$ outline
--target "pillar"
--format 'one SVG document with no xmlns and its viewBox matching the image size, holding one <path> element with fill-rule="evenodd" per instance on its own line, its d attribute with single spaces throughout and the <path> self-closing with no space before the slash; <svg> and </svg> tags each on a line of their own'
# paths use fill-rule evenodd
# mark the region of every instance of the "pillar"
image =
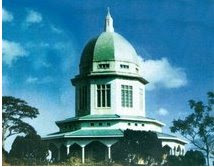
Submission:
<svg viewBox="0 0 214 167">
<path fill-rule="evenodd" d="M 176 147 L 174 145 L 173 152 L 174 150 L 174 154 L 176 157 Z"/>
<path fill-rule="evenodd" d="M 111 157 L 111 146 L 112 145 L 108 146 L 108 158 L 110 161 Z"/>
<path fill-rule="evenodd" d="M 67 151 L 67 157 L 69 155 L 70 151 L 70 145 L 66 145 Z"/>
<path fill-rule="evenodd" d="M 53 155 L 51 150 L 48 150 L 48 158 L 47 156 L 48 161 L 54 160 L 53 159 Z"/>
<path fill-rule="evenodd" d="M 82 148 L 82 162 L 84 165 L 85 161 L 85 146 L 81 146 Z"/>
</svg>

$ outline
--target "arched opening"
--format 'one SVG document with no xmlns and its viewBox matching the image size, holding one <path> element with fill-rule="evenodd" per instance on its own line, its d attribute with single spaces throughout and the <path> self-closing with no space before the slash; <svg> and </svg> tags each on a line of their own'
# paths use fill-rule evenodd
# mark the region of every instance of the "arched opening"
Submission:
<svg viewBox="0 0 214 167">
<path fill-rule="evenodd" d="M 170 155 L 170 151 L 171 149 L 169 145 L 165 145 L 163 148 L 163 153 L 169 155 Z"/>
<path fill-rule="evenodd" d="M 62 161 L 66 160 L 67 156 L 67 151 L 66 153 L 67 149 L 66 151 L 66 146 L 62 144 L 60 147 L 60 161 Z"/>
<path fill-rule="evenodd" d="M 177 148 L 178 155 L 181 155 L 181 148 L 179 144 Z"/>
<path fill-rule="evenodd" d="M 173 155 L 173 150 L 174 149 L 170 148 L 170 155 Z"/>
<path fill-rule="evenodd" d="M 81 146 L 77 145 L 79 144 L 74 143 L 74 144 L 70 146 L 69 151 L 69 156 L 68 154 L 69 158 L 71 157 L 76 158 L 82 159 L 81 158 L 81 154 L 82 154 L 81 150 Z"/>
<path fill-rule="evenodd" d="M 58 154 L 58 150 L 55 144 L 51 143 L 49 145 L 49 149 L 51 152 L 51 161 L 55 162 L 56 160 L 57 162 Z"/>
<path fill-rule="evenodd" d="M 94 141 L 92 142 L 86 146 L 86 159 L 89 159 L 93 161 L 102 161 L 107 160 L 107 147 L 102 143 L 98 141 Z"/>
<path fill-rule="evenodd" d="M 184 149 L 182 149 L 182 154 L 184 157 Z"/>
</svg>

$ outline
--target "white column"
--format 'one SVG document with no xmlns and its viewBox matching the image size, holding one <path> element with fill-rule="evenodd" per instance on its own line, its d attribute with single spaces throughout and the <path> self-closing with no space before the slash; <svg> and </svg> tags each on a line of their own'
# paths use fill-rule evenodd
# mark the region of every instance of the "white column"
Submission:
<svg viewBox="0 0 214 167">
<path fill-rule="evenodd" d="M 51 150 L 49 148 L 48 152 L 48 156 L 47 157 L 48 161 L 51 161 L 53 159 L 53 155 Z"/>
<path fill-rule="evenodd" d="M 69 155 L 70 151 L 70 145 L 66 145 L 67 151 L 67 155 Z"/>
<path fill-rule="evenodd" d="M 85 161 L 85 146 L 81 146 L 82 148 L 82 162 L 84 165 Z"/>
<path fill-rule="evenodd" d="M 108 146 L 108 158 L 110 161 L 111 157 L 111 146 L 112 145 Z"/>
</svg>

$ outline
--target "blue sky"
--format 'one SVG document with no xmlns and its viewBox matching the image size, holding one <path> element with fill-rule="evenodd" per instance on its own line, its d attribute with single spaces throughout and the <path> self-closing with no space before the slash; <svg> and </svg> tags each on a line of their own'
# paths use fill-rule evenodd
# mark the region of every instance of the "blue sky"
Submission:
<svg viewBox="0 0 214 167">
<path fill-rule="evenodd" d="M 57 130 L 54 121 L 74 116 L 74 89 L 69 80 L 74 77 L 78 72 L 79 61 L 83 47 L 91 38 L 99 34 L 103 31 L 106 12 L 107 7 L 110 7 L 112 16 L 114 20 L 114 30 L 122 35 L 134 46 L 142 61 L 143 75 L 151 83 L 147 86 L 146 97 L 146 110 L 147 116 L 155 118 L 166 123 L 165 131 L 169 132 L 168 127 L 170 126 L 173 119 L 182 118 L 191 112 L 187 102 L 189 99 L 206 100 L 206 93 L 214 89 L 214 72 L 213 68 L 214 62 L 214 18 L 214 1 L 210 0 L 203 1 L 191 0 L 152 0 L 130 0 L 118 1 L 108 0 L 104 1 L 84 0 L 73 1 L 69 0 L 46 0 L 45 2 L 41 0 L 3 0 L 3 7 L 3 83 L 3 95 L 9 95 L 22 98 L 40 110 L 40 116 L 34 120 L 26 120 L 33 125 L 40 135 L 44 135 Z M 8 143 L 7 149 L 11 148 Z"/>
</svg>

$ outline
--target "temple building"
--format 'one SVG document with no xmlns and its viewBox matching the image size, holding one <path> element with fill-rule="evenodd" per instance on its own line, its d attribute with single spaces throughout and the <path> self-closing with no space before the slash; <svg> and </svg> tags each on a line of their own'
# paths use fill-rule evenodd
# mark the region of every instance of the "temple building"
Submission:
<svg viewBox="0 0 214 167">
<path fill-rule="evenodd" d="M 152 131 L 156 133 L 158 137 L 162 142 L 162 146 L 167 146 L 171 147 L 170 154 L 177 155 L 184 154 L 186 141 L 174 136 L 162 132 L 162 128 L 164 127 L 164 123 L 154 119 L 146 117 L 145 96 L 145 86 L 149 82 L 144 78 L 139 62 L 139 58 L 133 46 L 122 36 L 114 31 L 113 20 L 109 11 L 108 11 L 105 21 L 104 31 L 98 36 L 90 40 L 84 48 L 81 57 L 79 68 L 79 74 L 74 77 L 76 78 L 71 79 L 72 84 L 75 88 L 75 117 L 55 122 L 60 131 L 50 134 L 42 138 L 50 144 L 50 148 L 53 160 L 61 160 L 71 153 L 76 154 L 81 157 L 83 164 L 87 158 L 97 158 L 96 153 L 104 159 L 112 159 L 112 149 L 114 149 L 114 145 L 123 135 L 124 130 L 128 129 L 146 131 Z"/>
</svg>

